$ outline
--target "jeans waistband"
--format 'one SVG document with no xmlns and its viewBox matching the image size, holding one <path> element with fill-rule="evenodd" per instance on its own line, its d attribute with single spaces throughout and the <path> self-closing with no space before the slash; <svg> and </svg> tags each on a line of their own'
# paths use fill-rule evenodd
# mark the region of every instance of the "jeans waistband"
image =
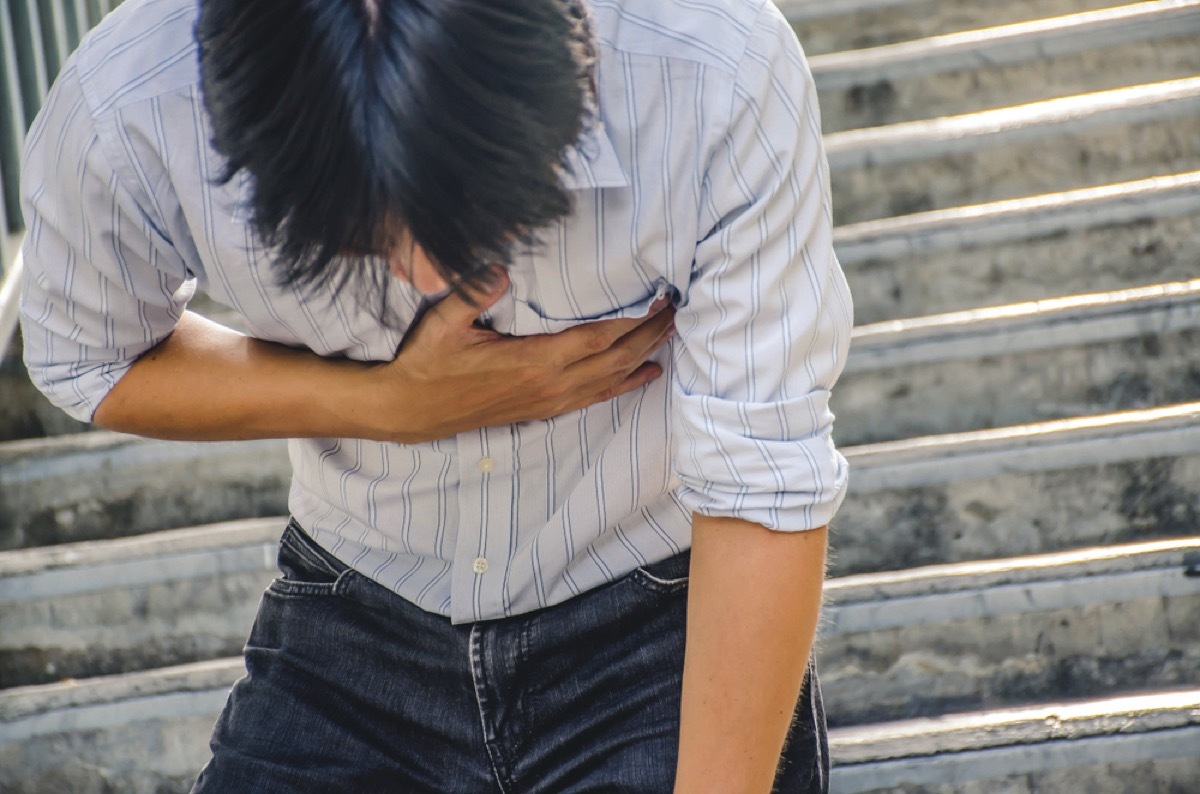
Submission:
<svg viewBox="0 0 1200 794">
<path fill-rule="evenodd" d="M 285 546 L 300 557 L 308 564 L 335 577 L 350 567 L 342 562 L 316 542 L 295 520 L 291 518 L 280 539 L 280 545 Z"/>
</svg>

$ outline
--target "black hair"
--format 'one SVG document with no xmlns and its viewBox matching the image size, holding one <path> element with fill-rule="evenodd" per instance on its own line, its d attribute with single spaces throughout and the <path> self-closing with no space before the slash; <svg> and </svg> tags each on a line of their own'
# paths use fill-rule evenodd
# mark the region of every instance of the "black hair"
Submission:
<svg viewBox="0 0 1200 794">
<path fill-rule="evenodd" d="M 197 27 L 203 96 L 213 129 L 213 147 L 226 159 L 222 184 L 244 170 L 249 176 L 248 215 L 254 230 L 273 250 L 279 281 L 311 289 L 334 283 L 340 289 L 353 274 L 369 273 L 371 287 L 386 287 L 385 257 L 403 242 L 420 245 L 449 284 L 474 286 L 489 281 L 490 265 L 508 265 L 518 248 L 535 244 L 537 231 L 571 211 L 570 195 L 561 182 L 566 151 L 585 128 L 594 97 L 594 50 L 587 11 L 580 0 L 202 0 Z"/>
</svg>

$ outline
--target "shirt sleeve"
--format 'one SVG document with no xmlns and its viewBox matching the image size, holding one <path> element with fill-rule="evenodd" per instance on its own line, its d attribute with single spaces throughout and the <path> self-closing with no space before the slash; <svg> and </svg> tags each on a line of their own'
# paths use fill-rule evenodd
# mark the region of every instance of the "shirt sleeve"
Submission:
<svg viewBox="0 0 1200 794">
<path fill-rule="evenodd" d="M 830 392 L 845 364 L 853 322 L 851 297 L 832 245 L 832 222 L 827 163 L 823 148 L 814 82 L 793 31 L 769 1 L 752 32 L 734 82 L 731 121 L 709 164 L 701 186 L 702 229 L 712 229 L 697 245 L 691 283 L 676 318 L 679 338 L 675 351 L 673 430 L 677 442 L 673 468 L 682 485 L 678 493 L 685 507 L 701 515 L 737 517 L 783 531 L 811 530 L 828 524 L 844 497 L 848 479 L 847 463 L 831 440 Z"/>
<path fill-rule="evenodd" d="M 156 228 L 144 206 L 130 191 L 103 145 L 73 62 L 68 63 L 27 136 L 22 168 L 22 206 L 28 230 L 21 250 L 26 270 L 20 305 L 24 358 L 32 381 L 51 401 L 76 419 L 90 421 L 98 405 L 140 355 L 170 334 L 183 311 L 189 291 L 180 289 L 190 277 L 182 260 Z"/>
</svg>

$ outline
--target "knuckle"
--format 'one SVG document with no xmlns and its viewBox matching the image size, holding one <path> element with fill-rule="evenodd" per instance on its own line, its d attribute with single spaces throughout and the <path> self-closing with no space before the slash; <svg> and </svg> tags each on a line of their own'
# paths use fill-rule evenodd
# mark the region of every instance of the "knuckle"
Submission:
<svg viewBox="0 0 1200 794">
<path fill-rule="evenodd" d="M 563 402 L 568 398 L 570 391 L 566 384 L 559 381 L 551 381 L 544 384 L 541 390 L 544 398 L 552 402 L 556 405 Z"/>
<path fill-rule="evenodd" d="M 518 384 L 527 389 L 532 388 L 540 388 L 544 378 L 542 367 L 526 364 L 517 368 L 514 374 L 514 378 Z"/>
<path fill-rule="evenodd" d="M 596 402 L 606 402 L 618 396 L 622 393 L 622 389 L 618 386 L 614 386 L 606 389 L 599 393 L 596 397 Z"/>
<path fill-rule="evenodd" d="M 609 334 L 599 328 L 594 328 L 585 336 L 583 341 L 586 351 L 593 354 L 599 353 L 609 349 L 611 342 Z"/>
<path fill-rule="evenodd" d="M 553 348 L 553 352 L 549 352 L 541 360 L 545 362 L 546 367 L 555 372 L 560 372 L 564 369 L 576 363 L 581 357 L 575 348 L 564 347 Z"/>
<path fill-rule="evenodd" d="M 539 397 L 538 402 L 548 416 L 556 416 L 571 410 L 575 395 L 573 391 L 563 386 L 555 385 L 547 388 Z"/>
<path fill-rule="evenodd" d="M 639 359 L 634 352 L 627 349 L 615 349 L 612 354 L 612 366 L 618 371 L 623 372 L 627 372 L 637 367 L 640 363 Z"/>
</svg>

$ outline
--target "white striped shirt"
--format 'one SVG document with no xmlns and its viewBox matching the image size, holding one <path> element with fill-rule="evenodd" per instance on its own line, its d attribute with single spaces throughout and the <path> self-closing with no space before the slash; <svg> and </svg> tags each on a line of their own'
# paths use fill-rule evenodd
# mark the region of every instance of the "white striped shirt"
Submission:
<svg viewBox="0 0 1200 794">
<path fill-rule="evenodd" d="M 592 0 L 599 51 L 599 120 L 573 151 L 575 212 L 546 233 L 544 248 L 515 262 L 510 291 L 489 314 L 495 331 L 516 335 L 557 331 L 589 319 L 644 315 L 656 295 L 671 294 L 677 309 L 678 337 L 657 355 L 665 376 L 634 393 L 553 419 L 471 431 L 428 444 L 398 445 L 344 438 L 292 440 L 290 509 L 313 538 L 350 566 L 424 608 L 462 622 L 517 614 L 556 603 L 690 547 L 692 513 L 737 517 L 785 532 L 827 525 L 845 494 L 848 466 L 831 441 L 830 391 L 845 362 L 852 322 L 851 298 L 833 249 L 828 177 L 812 78 L 794 33 L 767 0 Z M 309 297 L 275 284 L 270 262 L 239 209 L 246 180 L 214 186 L 219 164 L 200 97 L 194 27 L 197 0 L 128 0 L 89 35 L 69 61 L 28 137 L 23 169 L 27 277 L 22 302 L 26 362 L 36 384 L 69 414 L 85 420 L 138 356 L 169 334 L 197 287 L 238 312 L 255 337 L 354 360 L 391 360 L 403 332 L 382 325 L 346 291 Z M 398 280 L 391 288 L 404 328 L 420 308 L 420 295 Z"/>
</svg>

